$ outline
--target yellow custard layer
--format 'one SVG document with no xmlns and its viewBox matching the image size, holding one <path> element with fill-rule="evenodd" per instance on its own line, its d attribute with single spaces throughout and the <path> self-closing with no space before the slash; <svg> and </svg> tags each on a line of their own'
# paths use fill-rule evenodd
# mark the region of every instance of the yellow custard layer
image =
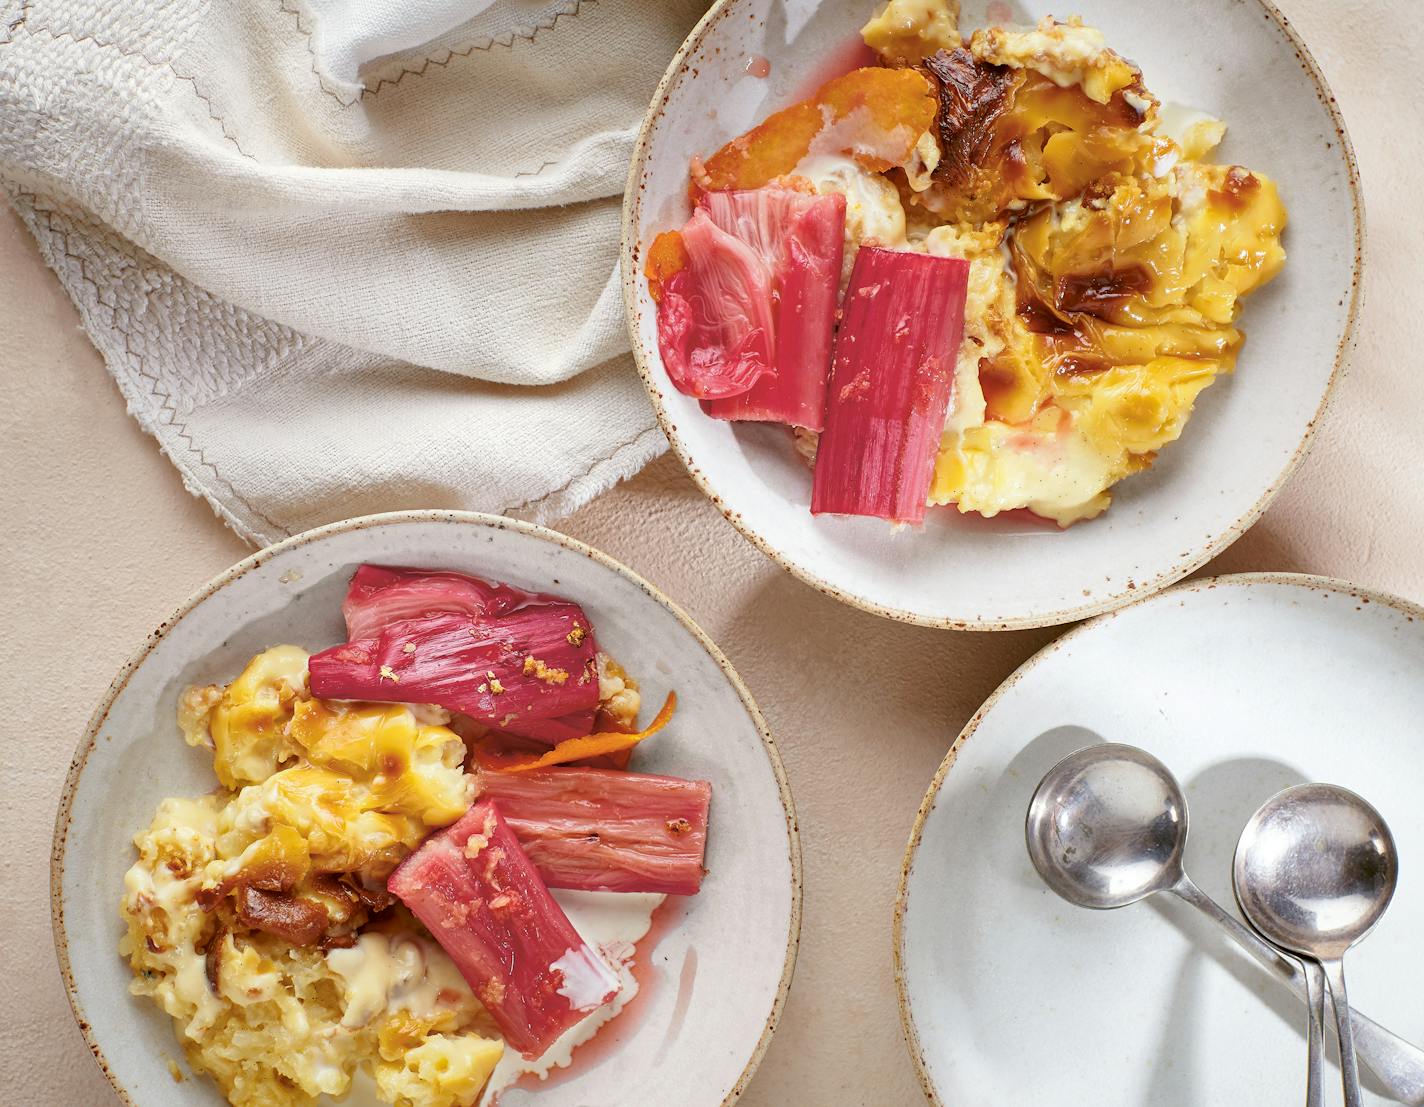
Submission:
<svg viewBox="0 0 1424 1107">
<path fill-rule="evenodd" d="M 464 772 L 465 743 L 454 732 L 405 705 L 326 703 L 306 691 L 306 652 L 282 645 L 256 656 L 232 684 L 189 689 L 180 703 L 179 722 L 190 744 L 210 747 L 222 790 L 194 799 L 163 800 L 150 826 L 135 837 L 138 859 L 126 875 L 121 910 L 128 929 L 120 948 L 134 970 L 133 993 L 151 997 L 171 1016 L 190 1065 L 212 1076 L 234 1107 L 311 1107 L 321 1095 L 342 1096 L 359 1070 L 372 1077 L 378 1097 L 398 1107 L 471 1107 L 503 1054 L 503 1043 L 485 1011 L 444 952 L 399 908 L 367 926 L 370 910 L 355 897 L 354 887 L 380 887 L 392 868 L 430 832 L 459 818 L 472 800 L 475 779 Z M 230 890 L 246 881 L 269 889 L 283 903 L 326 912 L 328 945 L 295 944 L 244 922 Z"/>
<path fill-rule="evenodd" d="M 1286 211 L 1270 178 L 1242 167 L 1205 162 L 1225 133 L 1224 123 L 1199 113 L 1159 105 L 1133 64 L 1107 47 L 1100 32 L 1075 21 L 1043 20 L 1036 28 L 984 28 L 962 42 L 953 0 L 892 0 L 863 28 L 863 36 L 889 66 L 915 65 L 935 75 L 940 92 L 940 115 L 911 159 L 884 172 L 871 171 L 856 156 L 809 156 L 794 172 L 819 190 L 847 195 L 847 274 L 856 248 L 869 244 L 968 258 L 972 271 L 954 391 L 928 500 L 989 516 L 1023 507 L 1063 525 L 1096 516 L 1108 507 L 1112 484 L 1151 465 L 1158 451 L 1180 435 L 1200 392 L 1234 366 L 1245 337 L 1235 325 L 1243 297 L 1273 278 L 1283 266 Z"/>
</svg>

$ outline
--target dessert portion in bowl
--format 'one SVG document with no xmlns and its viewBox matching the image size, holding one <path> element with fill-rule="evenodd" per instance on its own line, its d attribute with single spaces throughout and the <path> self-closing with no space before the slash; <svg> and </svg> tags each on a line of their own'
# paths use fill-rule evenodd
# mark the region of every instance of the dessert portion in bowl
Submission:
<svg viewBox="0 0 1424 1107">
<path fill-rule="evenodd" d="M 860 30 L 875 62 L 842 74 L 722 147 L 690 158 L 688 185 L 693 215 L 649 243 L 641 265 L 657 309 L 658 349 L 668 379 L 713 418 L 783 423 L 814 470 L 810 510 L 919 524 L 932 504 L 987 516 L 1026 510 L 1064 527 L 1104 512 L 1116 482 L 1147 467 L 1182 432 L 1199 393 L 1234 365 L 1245 338 L 1237 323 L 1243 298 L 1280 272 L 1286 212 L 1272 180 L 1245 167 L 1211 162 L 1227 124 L 1200 112 L 1159 102 L 1137 67 L 1076 18 L 1027 28 L 992 26 L 961 35 L 956 0 L 890 0 Z"/>
<path fill-rule="evenodd" d="M 188 744 L 211 749 L 217 788 L 206 796 L 166 798 L 135 842 L 139 857 L 126 874 L 121 907 L 134 994 L 150 997 L 170 1015 L 192 1069 L 209 1074 L 234 1107 L 306 1107 L 365 1083 L 377 1100 L 403 1107 L 465 1107 L 489 1103 L 516 1079 L 569 1064 L 571 1052 L 623 1009 L 639 987 L 631 971 L 654 912 L 667 895 L 696 895 L 703 877 L 711 784 L 628 770 L 635 747 L 668 724 L 676 696 L 640 731 L 638 682 L 599 648 L 594 629 L 577 603 L 457 574 L 363 565 L 355 572 L 343 607 L 349 642 L 317 653 L 279 644 L 257 655 L 229 684 L 190 687 L 180 699 L 178 724 Z"/>
</svg>

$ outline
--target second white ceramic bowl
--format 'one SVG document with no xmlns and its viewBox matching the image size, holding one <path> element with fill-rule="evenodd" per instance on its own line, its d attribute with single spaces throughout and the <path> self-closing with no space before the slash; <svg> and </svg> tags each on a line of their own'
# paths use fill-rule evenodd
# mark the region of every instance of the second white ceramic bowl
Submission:
<svg viewBox="0 0 1424 1107">
<path fill-rule="evenodd" d="M 1361 268 L 1362 214 L 1353 156 L 1335 102 L 1301 40 L 1267 0 L 1181 0 L 1172 4 L 1143 4 L 1138 0 L 1077 0 L 1068 11 L 1041 0 L 1012 0 L 1012 22 L 1078 13 L 1143 68 L 1148 87 L 1163 98 L 1214 113 L 1231 126 L 1219 160 L 1237 161 L 1274 177 L 1290 213 L 1286 268 L 1276 281 L 1251 299 L 1241 321 L 1248 338 L 1237 372 L 1206 391 L 1182 439 L 1165 450 L 1152 470 L 1121 483 L 1107 515 L 1065 531 L 979 520 L 937 508 L 922 529 L 896 532 L 879 520 L 810 516 L 810 473 L 779 426 L 725 423 L 703 416 L 694 400 L 672 389 L 657 352 L 655 310 L 640 271 L 644 249 L 654 236 L 687 218 L 688 158 L 707 154 L 797 98 L 855 36 L 876 4 L 870 0 L 721 0 L 691 34 L 657 91 L 633 159 L 625 205 L 622 281 L 635 356 L 662 427 L 695 481 L 734 525 L 769 556 L 808 583 L 857 607 L 904 621 L 966 629 L 1009 629 L 1079 619 L 1161 588 L 1200 566 L 1251 526 L 1302 457 L 1352 334 Z M 966 0 L 963 27 L 983 26 L 985 0 Z M 770 59 L 769 78 L 748 75 L 749 57 Z"/>
<path fill-rule="evenodd" d="M 638 755 L 637 769 L 708 780 L 714 785 L 705 882 L 699 895 L 669 901 L 657 939 L 644 948 L 645 990 L 587 1046 L 570 1071 L 533 1088 L 515 1087 L 499 1096 L 503 1107 L 728 1107 L 741 1094 L 769 1043 L 790 983 L 800 924 L 800 850 L 791 798 L 776 750 L 756 705 L 724 656 L 685 614 L 634 572 L 579 542 L 532 524 L 472 513 L 426 511 L 363 517 L 302 534 L 253 555 L 212 582 L 155 631 L 114 683 L 79 746 L 58 812 L 52 867 L 53 920 L 60 965 L 80 1029 L 121 1099 L 131 1107 L 219 1107 L 226 1100 L 206 1078 L 174 1083 L 168 1059 L 183 1057 L 170 1020 L 152 1001 L 129 994 L 130 970 L 118 951 L 123 876 L 133 860 L 132 836 L 149 823 L 162 797 L 205 793 L 214 787 L 210 754 L 186 748 L 174 722 L 177 697 L 190 684 L 230 680 L 252 654 L 279 642 L 321 648 L 346 638 L 340 607 L 351 572 L 362 561 L 454 569 L 575 598 L 588 613 L 604 646 L 638 676 L 648 705 L 675 689 L 680 700 L 674 722 Z"/>
</svg>

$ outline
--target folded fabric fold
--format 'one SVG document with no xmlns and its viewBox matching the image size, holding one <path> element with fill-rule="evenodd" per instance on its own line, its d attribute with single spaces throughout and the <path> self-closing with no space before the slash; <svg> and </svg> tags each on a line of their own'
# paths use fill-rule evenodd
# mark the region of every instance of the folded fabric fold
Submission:
<svg viewBox="0 0 1424 1107">
<path fill-rule="evenodd" d="M 622 190 L 633 137 L 657 78 L 706 0 L 644 5 L 632 0 L 500 0 L 457 26 L 450 22 L 480 6 L 431 0 L 409 5 L 411 25 L 403 30 L 390 0 L 252 0 L 230 5 L 144 0 L 117 7 L 92 0 L 0 0 L 0 183 L 66 288 L 135 416 L 229 524 L 256 543 L 355 512 L 424 505 L 510 511 L 549 520 L 650 461 L 664 446 L 630 362 L 616 272 Z M 387 57 L 389 44 L 436 31 L 436 39 Z M 322 26 L 342 17 L 339 44 Z"/>
</svg>

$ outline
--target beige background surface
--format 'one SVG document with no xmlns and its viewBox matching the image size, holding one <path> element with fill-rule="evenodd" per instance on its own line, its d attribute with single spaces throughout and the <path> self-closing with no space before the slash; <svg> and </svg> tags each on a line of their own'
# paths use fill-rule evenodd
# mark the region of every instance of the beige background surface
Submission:
<svg viewBox="0 0 1424 1107">
<path fill-rule="evenodd" d="M 798 971 L 781 1028 L 745 1100 L 747 1107 L 793 1104 L 912 1105 L 922 1101 L 901 1038 L 891 975 L 890 916 L 902 851 L 922 792 L 956 732 L 999 681 L 1055 631 L 973 636 L 901 626 L 845 608 L 800 584 L 762 558 L 702 499 L 674 461 L 666 458 L 565 522 L 561 528 L 623 560 L 679 600 L 726 651 L 758 699 L 777 735 L 798 803 L 806 864 L 805 918 Z M 0 367 L 7 390 L 0 414 L 0 622 L 4 629 L 4 679 L 0 681 L 0 882 L 0 988 L 0 1102 L 28 1107 L 108 1107 L 115 1102 L 72 1023 L 50 947 L 47 849 L 58 792 L 80 731 L 111 677 L 145 635 L 195 588 L 249 551 L 184 491 L 176 473 L 130 420 L 70 307 L 10 211 L 0 211 Z M 1424 299 L 1420 260 L 1424 253 L 1424 147 L 1417 124 L 1424 101 L 1413 70 L 1423 41 L 1414 0 L 1279 0 L 1327 70 L 1352 131 L 1365 185 L 1370 236 L 1359 346 L 1309 458 L 1260 523 L 1206 571 L 1301 570 L 1338 575 L 1424 601 Z"/>
</svg>

